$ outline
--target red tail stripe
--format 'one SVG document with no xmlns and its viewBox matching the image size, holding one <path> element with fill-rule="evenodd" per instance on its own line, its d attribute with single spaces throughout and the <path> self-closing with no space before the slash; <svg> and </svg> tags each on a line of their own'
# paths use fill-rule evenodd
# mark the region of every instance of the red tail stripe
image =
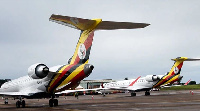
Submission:
<svg viewBox="0 0 200 111">
<path fill-rule="evenodd" d="M 92 44 L 94 34 L 94 30 L 92 33 L 90 33 L 84 43 L 86 49 L 86 53 L 89 47 L 90 48 Z M 74 64 L 78 64 L 80 60 L 80 59 L 78 55 L 78 53 L 74 62 Z"/>
</svg>

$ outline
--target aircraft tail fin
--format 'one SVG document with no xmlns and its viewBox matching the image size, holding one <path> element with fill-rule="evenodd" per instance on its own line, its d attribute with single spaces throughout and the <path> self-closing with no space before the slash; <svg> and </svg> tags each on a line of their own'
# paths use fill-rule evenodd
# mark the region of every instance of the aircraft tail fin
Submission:
<svg viewBox="0 0 200 111">
<path fill-rule="evenodd" d="M 171 69 L 169 73 L 170 75 L 174 75 L 175 73 L 175 75 L 180 74 L 181 69 L 184 61 L 196 61 L 200 60 L 200 59 L 196 59 L 184 57 L 178 57 L 174 59 L 170 59 L 174 61 L 175 61 L 174 64 Z"/>
<path fill-rule="evenodd" d="M 174 61 L 175 61 L 174 64 L 171 69 L 170 72 L 169 72 L 161 78 L 161 80 L 155 85 L 154 86 L 154 87 L 158 87 L 162 85 L 164 85 L 169 83 L 173 84 L 172 83 L 179 80 L 181 69 L 183 65 L 183 62 L 186 61 L 196 61 L 200 60 L 200 59 L 196 59 L 184 57 L 178 57 L 174 59 L 170 59 Z"/>
<path fill-rule="evenodd" d="M 54 15 L 54 14 L 48 19 L 51 21 L 77 29 L 82 31 L 81 32 L 80 37 L 78 42 L 73 56 L 69 59 L 68 63 L 71 64 L 77 64 L 88 63 L 89 59 L 90 52 L 92 44 L 94 33 L 95 30 L 106 30 L 123 29 L 130 29 L 139 28 L 143 28 L 151 24 L 139 23 L 121 22 L 103 21 L 101 20 L 103 19 L 95 19 L 89 20 L 91 19 L 85 19 L 74 17 L 65 16 L 59 15 Z"/>
<path fill-rule="evenodd" d="M 100 88 L 104 88 L 103 82 L 102 84 L 101 82 Z"/>
<path fill-rule="evenodd" d="M 191 80 L 191 79 L 187 81 L 184 85 L 188 85 Z"/>
</svg>

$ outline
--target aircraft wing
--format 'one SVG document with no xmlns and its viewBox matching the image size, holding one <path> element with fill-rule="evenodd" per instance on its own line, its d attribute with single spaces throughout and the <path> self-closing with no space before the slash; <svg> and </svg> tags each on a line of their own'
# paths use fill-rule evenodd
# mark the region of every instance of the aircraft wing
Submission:
<svg viewBox="0 0 200 111">
<path fill-rule="evenodd" d="M 26 90 L 15 92 L 0 92 L 0 95 L 9 96 L 30 96 L 37 93 L 43 92 L 43 91 L 36 89 L 33 91 L 34 90 L 24 89 Z"/>
<path fill-rule="evenodd" d="M 101 88 L 96 88 L 92 89 L 86 89 L 72 90 L 67 90 L 60 92 L 54 94 L 63 94 L 66 93 L 64 94 L 77 92 L 92 91 L 97 91 L 103 89 Z"/>
<path fill-rule="evenodd" d="M 29 93 L 23 92 L 0 92 L 0 95 L 15 96 L 25 96 L 29 95 Z"/>
</svg>

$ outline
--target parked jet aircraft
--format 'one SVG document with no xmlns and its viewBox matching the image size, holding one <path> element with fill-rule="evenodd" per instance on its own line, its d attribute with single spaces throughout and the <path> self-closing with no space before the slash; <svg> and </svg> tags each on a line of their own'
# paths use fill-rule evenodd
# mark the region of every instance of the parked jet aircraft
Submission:
<svg viewBox="0 0 200 111">
<path fill-rule="evenodd" d="M 175 86 L 181 86 L 183 85 L 173 84 L 165 84 L 167 85 L 162 85 L 159 87 L 164 88 Z M 191 80 L 191 79 L 187 81 L 184 85 L 188 85 Z M 175 83 L 175 82 L 174 81 L 174 83 Z"/>
<path fill-rule="evenodd" d="M 185 57 L 178 57 L 174 59 L 171 60 L 175 61 L 175 62 L 171 69 L 167 74 L 163 75 L 148 75 L 145 77 L 139 77 L 136 79 L 125 80 L 121 81 L 106 83 L 103 84 L 103 88 L 100 88 L 97 90 L 101 89 L 102 92 L 105 92 L 105 90 L 126 90 L 131 92 L 131 96 L 136 96 L 136 93 L 134 92 L 142 91 L 146 91 L 145 94 L 146 95 L 150 95 L 150 93 L 149 91 L 153 88 L 159 88 L 161 86 L 168 84 L 172 84 L 177 81 L 181 79 L 183 76 L 180 75 L 181 69 L 184 61 L 191 61 L 200 60 L 200 59 L 193 59 Z"/>
<path fill-rule="evenodd" d="M 127 29 L 144 28 L 150 24 L 141 23 L 119 22 L 107 21 L 103 21 L 100 19 L 92 19 L 92 20 L 73 17 L 57 15 L 53 15 L 50 17 L 50 21 L 52 21 L 64 25 L 77 29 L 81 31 L 80 37 L 76 46 L 76 48 L 72 58 L 70 58 L 67 65 L 60 65 L 49 68 L 44 64 L 39 63 L 32 65 L 28 68 L 28 75 L 11 81 L 5 83 L 1 86 L 0 91 L 0 95 L 16 96 L 20 98 L 20 100 L 16 102 L 16 107 L 19 108 L 20 106 L 25 107 L 25 101 L 21 97 L 30 98 L 37 98 L 52 97 L 49 101 L 49 107 L 58 106 L 58 101 L 55 97 L 55 93 L 60 92 L 64 90 L 76 88 L 81 80 L 90 75 L 94 67 L 92 64 L 88 64 L 90 52 L 92 44 L 95 29 L 96 30 L 106 30 L 123 29 Z"/>
</svg>

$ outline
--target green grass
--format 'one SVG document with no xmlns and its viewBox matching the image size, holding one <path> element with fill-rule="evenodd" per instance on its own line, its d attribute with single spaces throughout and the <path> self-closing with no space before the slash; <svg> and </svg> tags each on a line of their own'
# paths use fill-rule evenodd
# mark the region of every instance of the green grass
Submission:
<svg viewBox="0 0 200 111">
<path fill-rule="evenodd" d="M 185 85 L 181 86 L 174 86 L 166 88 L 161 88 L 161 90 L 199 90 L 200 89 L 200 85 L 199 84 L 197 85 L 189 85 L 183 86 Z"/>
</svg>

